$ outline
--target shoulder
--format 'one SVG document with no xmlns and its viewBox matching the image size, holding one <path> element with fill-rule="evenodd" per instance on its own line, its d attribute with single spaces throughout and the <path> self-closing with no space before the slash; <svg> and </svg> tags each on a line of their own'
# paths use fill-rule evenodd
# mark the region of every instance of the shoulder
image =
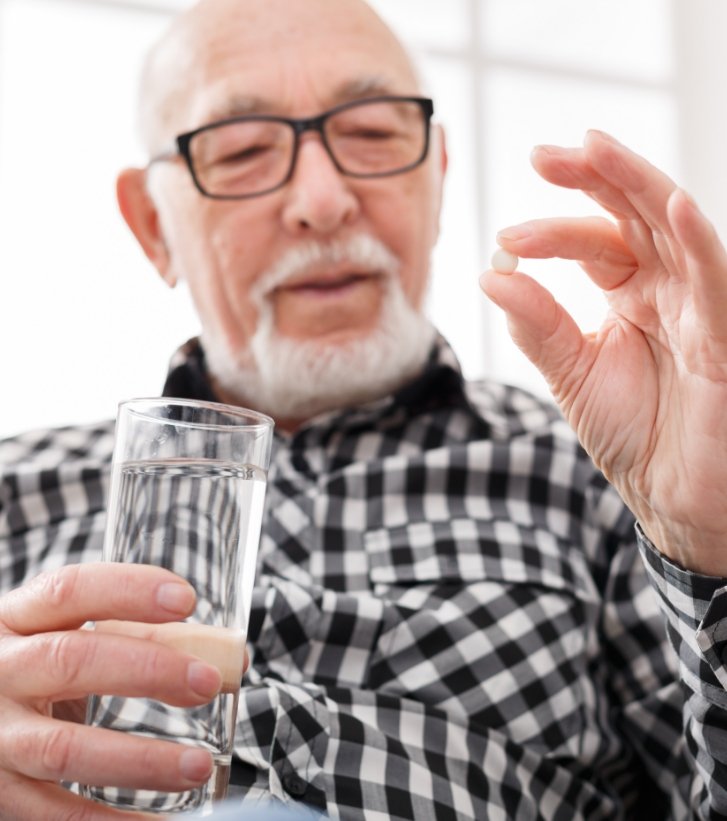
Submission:
<svg viewBox="0 0 727 821">
<path fill-rule="evenodd" d="M 98 424 L 32 431 L 0 441 L 0 587 L 5 588 L 40 570 L 71 561 L 96 557 L 100 553 L 114 437 L 114 421 L 106 421 Z"/>
<path fill-rule="evenodd" d="M 114 429 L 114 420 L 108 420 L 96 424 L 32 430 L 13 437 L 0 440 L 0 478 L 9 472 L 26 473 L 56 469 L 65 465 L 81 463 L 85 461 L 109 461 L 113 449 Z"/>
</svg>

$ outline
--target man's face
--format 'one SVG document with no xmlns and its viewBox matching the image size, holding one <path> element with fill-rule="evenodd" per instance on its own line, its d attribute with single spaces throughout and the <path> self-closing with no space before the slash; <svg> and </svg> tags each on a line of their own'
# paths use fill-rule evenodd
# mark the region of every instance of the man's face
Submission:
<svg viewBox="0 0 727 821">
<path fill-rule="evenodd" d="M 150 182 L 168 255 L 166 277 L 186 280 L 204 327 L 223 338 L 231 355 L 243 361 L 258 324 L 258 309 L 251 295 L 261 277 L 275 268 L 277 260 L 311 241 L 334 245 L 365 234 L 381 242 L 398 260 L 398 275 L 406 300 L 420 309 L 426 289 L 430 253 L 437 233 L 443 157 L 435 147 L 426 163 L 398 176 L 361 180 L 339 174 L 316 133 L 302 136 L 293 177 L 279 190 L 251 199 L 221 202 L 200 195 L 182 162 L 152 166 Z M 209 4 L 210 11 L 185 38 L 178 38 L 165 59 L 178 62 L 177 95 L 160 125 L 166 139 L 215 120 L 248 112 L 308 118 L 345 101 L 385 94 L 417 94 L 418 88 L 407 58 L 391 35 L 363 5 L 347 0 L 308 0 L 304 3 L 252 0 L 244 2 Z M 315 265 L 268 295 L 275 332 L 290 339 L 339 346 L 369 333 L 378 321 L 386 286 L 375 267 L 345 261 Z"/>
</svg>

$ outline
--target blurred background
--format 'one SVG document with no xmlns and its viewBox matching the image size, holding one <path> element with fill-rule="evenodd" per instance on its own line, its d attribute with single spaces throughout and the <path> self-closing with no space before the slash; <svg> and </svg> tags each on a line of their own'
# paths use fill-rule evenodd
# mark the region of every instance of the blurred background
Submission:
<svg viewBox="0 0 727 821">
<path fill-rule="evenodd" d="M 579 193 L 551 189 L 529 168 L 529 150 L 537 143 L 579 144 L 587 128 L 604 128 L 666 170 L 689 189 L 726 238 L 727 122 L 725 103 L 727 4 L 722 0 L 373 0 L 372 4 L 416 52 L 439 118 L 447 130 L 450 159 L 441 238 L 434 257 L 428 312 L 455 347 L 468 377 L 489 375 L 545 393 L 543 382 L 510 342 L 500 311 L 487 303 L 477 287 L 478 273 L 489 264 L 496 229 L 535 216 L 596 213 L 599 209 Z M 188 0 L 0 0 L 0 431 L 0 437 L 33 427 L 91 421 L 113 416 L 120 399 L 160 393 L 169 357 L 179 344 L 198 330 L 185 289 L 167 290 L 146 261 L 115 209 L 114 180 L 121 166 L 145 162 L 135 131 L 134 101 L 142 55 L 175 12 L 191 4 Z M 529 263 L 521 267 L 544 281 L 587 331 L 596 329 L 604 312 L 604 302 L 575 263 Z"/>
</svg>

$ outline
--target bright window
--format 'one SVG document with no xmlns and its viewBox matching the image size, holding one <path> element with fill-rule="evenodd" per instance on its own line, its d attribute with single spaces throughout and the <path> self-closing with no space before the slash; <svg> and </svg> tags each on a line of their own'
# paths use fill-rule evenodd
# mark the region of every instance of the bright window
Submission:
<svg viewBox="0 0 727 821">
<path fill-rule="evenodd" d="M 4 393 L 0 413 L 0 436 L 33 426 L 89 421 L 113 415 L 118 400 L 160 392 L 168 358 L 179 343 L 197 331 L 197 323 L 184 291 L 168 292 L 145 260 L 115 210 L 114 175 L 125 164 L 144 162 L 135 135 L 133 102 L 142 54 L 161 30 L 171 10 L 190 4 L 171 0 L 0 0 L 0 342 L 4 356 Z M 527 160 L 532 145 L 542 142 L 578 144 L 589 126 L 607 129 L 677 176 L 685 166 L 697 180 L 694 162 L 684 163 L 684 110 L 694 122 L 694 101 L 685 89 L 682 70 L 700 50 L 698 42 L 684 45 L 680 36 L 711 36 L 709 21 L 676 26 L 672 0 L 440 0 L 375 0 L 374 4 L 417 52 L 440 120 L 447 130 L 450 161 L 440 242 L 435 252 L 428 310 L 451 340 L 469 376 L 488 374 L 544 391 L 541 380 L 511 344 L 499 311 L 488 305 L 477 287 L 477 275 L 488 262 L 497 228 L 531 217 L 598 212 L 577 193 L 552 190 L 533 173 Z M 544 280 L 585 326 L 596 327 L 604 305 L 576 264 L 527 264 L 527 269 Z"/>
</svg>

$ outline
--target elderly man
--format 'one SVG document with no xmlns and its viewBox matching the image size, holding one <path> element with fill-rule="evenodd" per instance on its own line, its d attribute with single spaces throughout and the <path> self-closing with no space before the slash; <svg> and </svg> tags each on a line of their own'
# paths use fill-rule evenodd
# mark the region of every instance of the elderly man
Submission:
<svg viewBox="0 0 727 821">
<path fill-rule="evenodd" d="M 249 638 L 251 666 L 242 684 L 232 781 L 248 802 L 267 796 L 348 819 L 673 818 L 727 814 L 724 647 L 727 420 L 726 254 L 692 201 L 661 173 L 604 135 L 590 133 L 582 149 L 539 148 L 534 165 L 551 183 L 585 190 L 616 220 L 544 220 L 505 230 L 500 242 L 520 257 L 573 257 L 608 297 L 612 311 L 598 335 L 584 337 L 550 295 L 524 274 L 485 273 L 481 286 L 507 313 L 515 339 L 548 377 L 560 407 L 590 455 L 589 459 L 557 411 L 522 392 L 489 383 L 465 385 L 452 353 L 421 315 L 446 163 L 444 141 L 402 46 L 361 0 L 204 0 L 177 19 L 148 61 L 141 105 L 150 166 L 120 175 L 119 207 L 147 255 L 169 285 L 186 280 L 201 319 L 202 337 L 185 345 L 173 361 L 164 393 L 247 405 L 272 414 L 278 422 Z M 0 818 L 119 818 L 60 786 L 65 781 L 173 791 L 205 781 L 212 765 L 205 751 L 105 732 L 75 723 L 88 693 L 143 695 L 180 704 L 201 704 L 220 687 L 217 670 L 153 642 L 78 630 L 89 619 L 175 620 L 190 612 L 193 594 L 187 584 L 157 569 L 99 565 L 113 424 L 28 434 L 0 445 L 0 583 L 7 592 L 0 600 Z"/>
</svg>

